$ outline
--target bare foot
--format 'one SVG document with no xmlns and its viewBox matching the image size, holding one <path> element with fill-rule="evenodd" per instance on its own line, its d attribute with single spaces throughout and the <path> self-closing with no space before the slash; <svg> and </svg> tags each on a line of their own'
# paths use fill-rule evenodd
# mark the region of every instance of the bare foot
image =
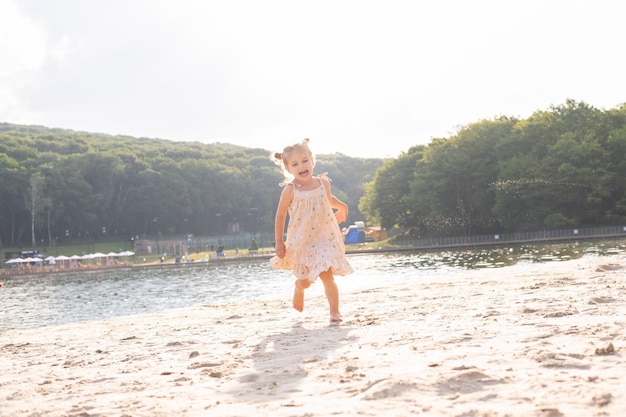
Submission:
<svg viewBox="0 0 626 417">
<path fill-rule="evenodd" d="M 297 311 L 302 312 L 304 307 L 304 289 L 300 288 L 299 288 L 297 284 L 294 291 L 293 302 L 293 306 Z"/>
<path fill-rule="evenodd" d="M 340 313 L 336 312 L 338 313 L 332 313 L 330 316 L 330 322 L 333 323 L 337 323 L 342 321 L 342 317 L 341 317 Z"/>
</svg>

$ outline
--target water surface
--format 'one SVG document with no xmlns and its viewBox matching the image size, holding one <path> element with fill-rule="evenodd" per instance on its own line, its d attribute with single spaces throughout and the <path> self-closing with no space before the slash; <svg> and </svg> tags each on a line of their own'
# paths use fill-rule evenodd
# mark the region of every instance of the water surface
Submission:
<svg viewBox="0 0 626 417">
<path fill-rule="evenodd" d="M 211 305 L 252 300 L 290 298 L 293 290 L 293 278 L 289 271 L 272 271 L 266 258 L 261 259 L 219 262 L 197 265 L 105 270 L 3 278 L 4 287 L 0 289 L 0 330 L 33 328 L 55 324 L 91 320 L 199 305 Z M 578 242 L 554 245 L 529 245 L 471 250 L 455 250 L 435 252 L 403 252 L 348 255 L 350 262 L 355 270 L 355 274 L 336 278 L 341 292 L 416 280 L 425 275 L 445 277 L 448 272 L 474 268 L 497 268 L 525 262 L 545 262 L 564 261 L 584 256 L 592 256 L 623 252 L 625 244 L 619 241 L 604 242 Z M 323 294 L 323 287 L 319 282 L 307 292 Z"/>
</svg>

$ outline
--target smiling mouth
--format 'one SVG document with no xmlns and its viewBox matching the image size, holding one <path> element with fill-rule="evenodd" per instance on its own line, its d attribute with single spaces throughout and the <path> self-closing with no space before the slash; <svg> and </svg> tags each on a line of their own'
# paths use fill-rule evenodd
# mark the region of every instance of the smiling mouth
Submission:
<svg viewBox="0 0 626 417">
<path fill-rule="evenodd" d="M 299 175 L 302 177 L 307 176 L 309 172 L 310 171 L 307 170 L 299 172 Z"/>
</svg>

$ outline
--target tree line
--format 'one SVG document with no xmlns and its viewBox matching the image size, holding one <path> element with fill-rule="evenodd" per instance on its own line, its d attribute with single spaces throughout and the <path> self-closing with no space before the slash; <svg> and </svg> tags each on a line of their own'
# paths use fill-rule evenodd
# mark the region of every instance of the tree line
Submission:
<svg viewBox="0 0 626 417">
<path fill-rule="evenodd" d="M 502 116 L 489 120 L 482 120 L 464 127 L 449 138 L 432 140 L 428 145 L 414 146 L 397 158 L 385 161 L 373 180 L 367 184 L 365 193 L 359 204 L 359 209 L 371 219 L 388 228 L 398 224 L 414 236 L 456 236 L 602 225 L 626 225 L 626 105 L 606 110 L 599 110 L 583 102 L 568 100 L 563 104 L 536 112 L 526 119 Z"/>
<path fill-rule="evenodd" d="M 151 239 L 182 235 L 204 236 L 230 232 L 272 232 L 283 174 L 270 158 L 270 150 L 219 143 L 209 144 L 109 135 L 35 126 L 0 123 L 0 246 L 38 248 L 84 240 L 147 238 Z M 384 160 L 355 158 L 338 153 L 318 156 L 316 172 L 327 172 L 333 181 L 333 192 L 351 206 L 349 221 L 364 220 L 364 214 L 358 211 L 358 202 L 364 192 L 364 184 L 372 179 Z"/>
<path fill-rule="evenodd" d="M 432 139 L 427 145 L 416 145 L 396 158 L 380 159 L 354 158 L 341 154 L 317 155 L 316 173 L 328 172 L 333 181 L 333 192 L 350 206 L 349 225 L 359 219 L 389 229 L 397 227 L 413 236 L 447 236 L 497 233 L 588 226 L 626 224 L 626 105 L 602 111 L 584 103 L 568 99 L 564 104 L 537 111 L 526 119 L 504 116 L 479 121 L 463 127 L 453 137 Z M 271 151 L 220 143 L 208 144 L 110 135 L 1 123 L 0 136 L 0 246 L 45 246 L 81 239 L 150 238 L 192 234 L 198 236 L 240 231 L 271 233 L 283 174 L 270 158 Z"/>
</svg>

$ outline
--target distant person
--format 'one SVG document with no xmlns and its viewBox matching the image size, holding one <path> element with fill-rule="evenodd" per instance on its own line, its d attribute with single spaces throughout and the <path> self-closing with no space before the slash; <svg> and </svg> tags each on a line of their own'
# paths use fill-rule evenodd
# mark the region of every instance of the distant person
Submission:
<svg viewBox="0 0 626 417">
<path fill-rule="evenodd" d="M 251 244 L 249 251 L 250 255 L 257 255 L 258 253 L 259 247 L 257 242 L 256 239 L 252 239 Z"/>
<path fill-rule="evenodd" d="M 342 320 L 339 308 L 339 292 L 333 275 L 347 275 L 354 272 L 345 255 L 345 249 L 339 223 L 346 221 L 348 214 L 348 206 L 332 195 L 330 181 L 325 175 L 313 176 L 315 158 L 308 145 L 309 139 L 305 139 L 299 143 L 285 147 L 282 153 L 274 152 L 273 157 L 276 164 L 282 167 L 285 178 L 284 188 L 281 194 L 275 219 L 275 245 L 276 255 L 270 259 L 271 266 L 275 269 L 291 270 L 296 277 L 293 299 L 293 307 L 298 311 L 302 312 L 304 308 L 304 290 L 317 280 L 318 276 L 322 280 L 329 306 L 331 322 L 338 322 Z M 287 214 L 289 218 L 286 241 L 282 240 Z"/>
</svg>

